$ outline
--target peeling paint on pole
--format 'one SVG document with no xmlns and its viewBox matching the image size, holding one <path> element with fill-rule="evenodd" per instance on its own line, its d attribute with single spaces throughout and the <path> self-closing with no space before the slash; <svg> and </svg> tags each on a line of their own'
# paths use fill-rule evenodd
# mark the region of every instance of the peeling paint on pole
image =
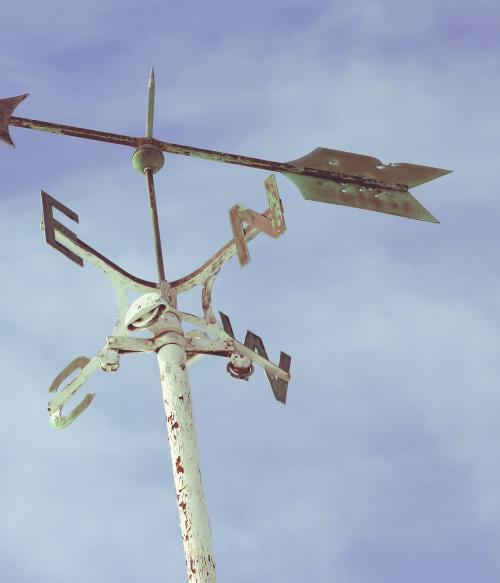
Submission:
<svg viewBox="0 0 500 583">
<path fill-rule="evenodd" d="M 212 548 L 210 526 L 204 498 L 197 441 L 192 406 L 192 402 L 186 366 L 186 358 L 185 341 L 180 321 L 176 314 L 169 312 L 162 317 L 163 323 L 171 341 L 160 349 L 157 356 L 159 365 L 164 407 L 165 411 L 175 487 L 188 576 L 188 580 L 193 583 L 211 583 L 216 581 L 215 565 Z"/>
</svg>

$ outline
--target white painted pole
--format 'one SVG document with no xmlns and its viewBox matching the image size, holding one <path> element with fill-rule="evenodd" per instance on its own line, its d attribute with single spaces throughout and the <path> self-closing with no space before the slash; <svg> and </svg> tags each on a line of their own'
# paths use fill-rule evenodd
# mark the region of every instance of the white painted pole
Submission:
<svg viewBox="0 0 500 583">
<path fill-rule="evenodd" d="M 173 471 L 181 530 L 186 562 L 188 581 L 192 583 L 216 583 L 215 563 L 213 556 L 210 526 L 203 491 L 198 448 L 192 408 L 192 402 L 186 366 L 185 338 L 179 318 L 175 313 L 166 311 L 161 318 L 163 331 L 159 333 L 168 343 L 158 351 L 158 359 Z"/>
</svg>

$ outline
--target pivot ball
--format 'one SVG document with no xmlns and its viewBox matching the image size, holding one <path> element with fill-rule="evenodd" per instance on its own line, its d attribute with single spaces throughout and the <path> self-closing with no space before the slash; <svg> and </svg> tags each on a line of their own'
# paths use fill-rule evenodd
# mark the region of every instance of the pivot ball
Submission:
<svg viewBox="0 0 500 583">
<path fill-rule="evenodd" d="M 137 149 L 132 156 L 132 164 L 135 169 L 144 175 L 146 169 L 152 169 L 153 174 L 159 171 L 164 166 L 164 157 L 162 152 L 153 146 L 144 145 Z"/>
</svg>

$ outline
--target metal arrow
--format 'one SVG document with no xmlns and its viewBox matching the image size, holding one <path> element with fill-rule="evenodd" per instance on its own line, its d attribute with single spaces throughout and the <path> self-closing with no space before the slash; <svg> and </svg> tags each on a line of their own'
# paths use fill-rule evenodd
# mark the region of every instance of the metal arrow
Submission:
<svg viewBox="0 0 500 583">
<path fill-rule="evenodd" d="M 161 141 L 146 133 L 146 137 L 134 137 L 13 116 L 14 109 L 28 94 L 0 100 L 0 140 L 14 147 L 9 131 L 9 126 L 45 131 L 139 148 L 146 146 L 157 151 L 194 157 L 266 170 L 284 174 L 298 187 L 305 199 L 365 209 L 430 222 L 439 222 L 410 194 L 409 189 L 449 173 L 449 170 L 407 163 L 385 164 L 376 158 L 327 148 L 318 148 L 303 157 L 287 162 L 278 162 Z M 152 116 L 147 125 L 152 131 Z"/>
</svg>

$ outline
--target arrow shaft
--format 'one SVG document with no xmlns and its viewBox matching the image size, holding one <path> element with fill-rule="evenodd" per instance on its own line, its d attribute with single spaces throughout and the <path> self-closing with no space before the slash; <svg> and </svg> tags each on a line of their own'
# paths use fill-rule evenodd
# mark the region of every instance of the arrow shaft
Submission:
<svg viewBox="0 0 500 583">
<path fill-rule="evenodd" d="M 9 125 L 30 129 L 88 139 L 134 147 L 141 146 L 141 140 L 137 138 L 106 132 L 104 132 L 60 124 L 25 118 L 10 116 Z"/>
<path fill-rule="evenodd" d="M 407 191 L 407 187 L 402 184 L 394 184 L 354 175 L 324 171 L 319 169 L 298 166 L 288 163 L 276 162 L 257 158 L 211 150 L 159 141 L 154 138 L 151 143 L 160 150 L 169 153 L 188 156 L 237 165 L 261 169 L 273 172 L 298 174 L 328 181 L 336 182 L 340 184 L 344 183 L 355 184 L 388 190 Z"/>
<path fill-rule="evenodd" d="M 408 188 L 404 185 L 391 183 L 349 174 L 331 172 L 319 169 L 299 166 L 288 163 L 277 162 L 235 154 L 160 141 L 151 137 L 139 138 L 43 121 L 11 116 L 9 121 L 9 125 L 30 129 L 117 144 L 137 148 L 146 144 L 168 153 L 194 157 L 214 161 L 265 170 L 273 172 L 297 174 L 332 182 L 352 184 L 388 190 L 402 191 L 406 192 Z"/>
</svg>

